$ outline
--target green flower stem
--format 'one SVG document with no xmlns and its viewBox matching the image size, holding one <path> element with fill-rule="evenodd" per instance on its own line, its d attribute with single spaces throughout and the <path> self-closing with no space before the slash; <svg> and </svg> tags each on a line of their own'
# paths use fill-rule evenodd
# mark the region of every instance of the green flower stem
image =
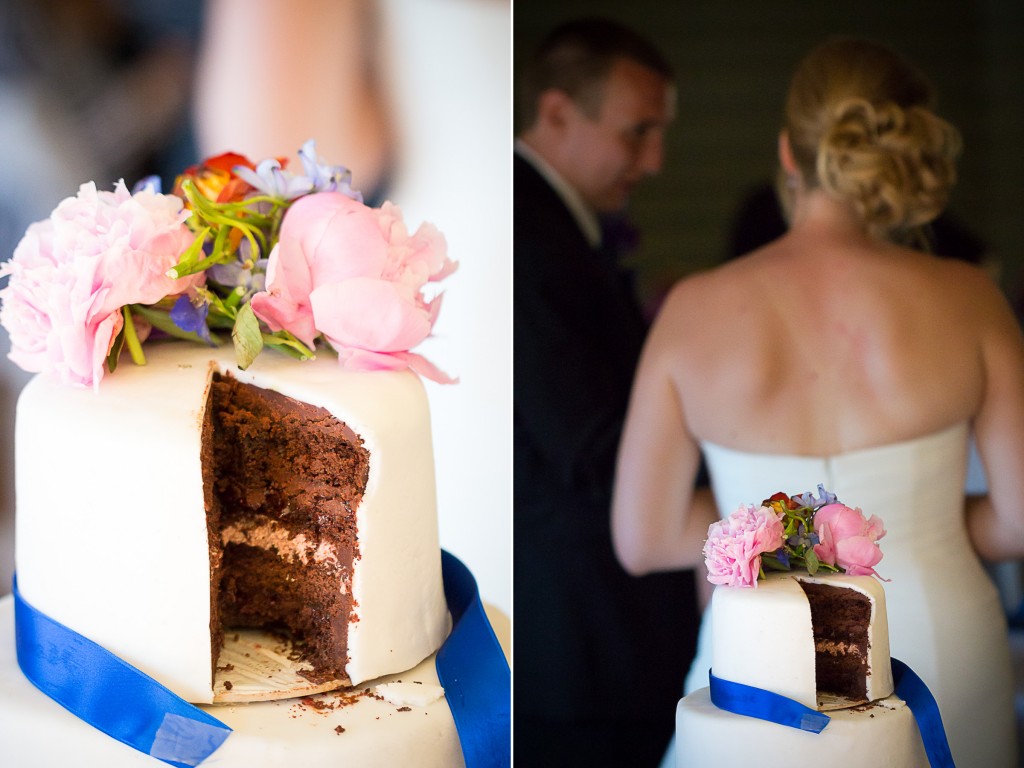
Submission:
<svg viewBox="0 0 1024 768">
<path fill-rule="evenodd" d="M 133 320 L 130 306 L 125 306 L 122 310 L 124 321 L 124 342 L 128 349 L 133 362 L 137 365 L 146 365 L 146 360 Z"/>
</svg>

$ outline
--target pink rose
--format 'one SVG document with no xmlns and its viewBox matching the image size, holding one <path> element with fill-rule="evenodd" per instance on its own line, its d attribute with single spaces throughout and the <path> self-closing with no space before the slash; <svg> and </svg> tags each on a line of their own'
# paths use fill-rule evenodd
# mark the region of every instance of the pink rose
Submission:
<svg viewBox="0 0 1024 768">
<path fill-rule="evenodd" d="M 451 379 L 421 356 L 408 351 L 430 335 L 440 307 L 440 296 L 428 301 L 421 292 L 428 282 L 437 282 L 453 272 L 456 265 L 447 258 L 445 238 L 430 224 L 424 224 L 410 236 L 398 208 L 388 203 L 375 210 L 340 193 L 326 192 L 307 196 L 296 201 L 284 216 L 279 241 L 269 256 L 266 290 L 253 296 L 251 304 L 256 315 L 274 331 L 287 330 L 311 348 L 321 333 L 347 367 L 360 370 L 394 370 L 408 367 L 435 380 L 450 383 Z"/>
<path fill-rule="evenodd" d="M 112 192 L 98 192 L 94 183 L 82 184 L 76 197 L 64 199 L 47 220 L 31 224 L 9 261 L 0 266 L 0 277 L 10 275 L 10 282 L 0 294 L 0 322 L 9 331 L 12 347 L 9 357 L 27 372 L 51 372 L 67 383 L 82 386 L 97 385 L 103 376 L 105 360 L 123 324 L 122 307 L 134 303 L 151 304 L 203 282 L 202 274 L 172 281 L 165 275 L 194 238 L 183 222 L 189 215 L 179 198 L 145 190 L 132 195 L 121 180 Z"/>
<path fill-rule="evenodd" d="M 708 570 L 708 581 L 717 585 L 747 587 L 755 587 L 761 567 L 761 554 L 779 549 L 784 542 L 784 528 L 780 514 L 767 507 L 755 508 L 749 505 L 742 505 L 726 519 L 711 525 L 703 552 Z"/>
<path fill-rule="evenodd" d="M 877 575 L 873 567 L 882 559 L 882 553 L 877 543 L 886 533 L 881 520 L 876 515 L 866 520 L 860 508 L 852 509 L 842 504 L 836 503 L 822 507 L 815 514 L 813 524 L 821 542 L 812 548 L 821 562 L 842 568 L 849 575 Z"/>
</svg>

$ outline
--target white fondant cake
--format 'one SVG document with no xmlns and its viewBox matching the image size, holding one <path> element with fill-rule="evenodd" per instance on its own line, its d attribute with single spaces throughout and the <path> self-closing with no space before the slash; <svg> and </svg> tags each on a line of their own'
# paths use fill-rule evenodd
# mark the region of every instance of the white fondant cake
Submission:
<svg viewBox="0 0 1024 768">
<path fill-rule="evenodd" d="M 830 720 L 820 734 L 720 709 L 712 702 L 709 688 L 702 688 L 679 701 L 676 714 L 676 764 L 681 768 L 733 765 L 787 766 L 807 755 L 834 768 L 860 768 L 867 765 L 913 768 L 928 764 L 913 712 L 894 694 L 883 586 L 872 577 L 835 574 L 812 577 L 805 573 L 772 574 L 748 588 L 716 586 L 712 601 L 713 674 L 718 678 L 779 694 L 815 710 L 826 710 Z M 867 693 L 856 706 L 819 690 L 816 672 L 816 641 L 810 604 L 801 583 L 824 585 L 826 589 L 848 589 L 867 597 L 871 606 L 864 678 Z M 843 645 L 842 652 L 858 655 L 865 652 Z"/>
<path fill-rule="evenodd" d="M 204 705 L 200 707 L 233 729 L 231 736 L 202 763 L 203 768 L 279 768 L 283 765 L 354 766 L 361 768 L 457 768 L 464 764 L 456 728 L 445 696 L 427 701 L 394 697 L 388 689 L 394 680 L 410 688 L 428 688 L 435 692 L 438 681 L 432 656 L 410 670 L 363 684 L 356 691 L 371 690 L 370 694 L 327 693 L 307 698 L 233 705 Z M 13 600 L 10 596 L 0 601 L 0 764 L 38 768 L 157 768 L 165 764 L 110 737 L 80 719 L 35 688 L 23 675 L 15 659 Z M 505 625 L 499 620 L 494 623 L 504 643 L 508 641 Z"/>
<path fill-rule="evenodd" d="M 902 700 L 894 696 L 863 706 L 829 712 L 830 722 L 822 732 L 815 733 L 725 711 L 711 703 L 709 688 L 702 688 L 679 701 L 676 714 L 676 765 L 680 768 L 723 768 L 727 766 L 756 766 L 768 768 L 790 768 L 794 765 L 809 764 L 828 766 L 832 768 L 864 768 L 868 766 L 884 766 L 888 768 L 923 768 L 928 762 L 913 714 Z"/>
<path fill-rule="evenodd" d="M 356 621 L 349 622 L 347 675 L 354 683 L 413 668 L 440 646 L 451 626 L 442 586 L 428 405 L 420 378 L 410 372 L 355 372 L 342 369 L 330 354 L 302 363 L 266 352 L 245 372 L 235 368 L 232 351 L 176 343 L 147 346 L 147 366 L 124 364 L 95 390 L 67 386 L 46 375 L 37 376 L 25 389 L 18 403 L 16 434 L 17 523 L 16 552 L 19 588 L 26 602 L 130 662 L 190 702 L 213 701 L 212 671 L 219 649 L 211 647 L 211 563 L 200 457 L 203 412 L 213 371 L 229 371 L 236 379 L 329 411 L 361 437 L 370 457 L 368 481 L 355 515 L 359 550 L 350 579 Z"/>
<path fill-rule="evenodd" d="M 759 581 L 755 588 L 716 588 L 713 597 L 712 623 L 713 649 L 713 673 L 719 678 L 771 691 L 795 700 L 810 708 L 823 710 L 836 708 L 829 695 L 824 702 L 816 684 L 815 644 L 810 604 L 800 583 L 820 584 L 850 589 L 867 597 L 872 607 L 871 619 L 868 625 L 866 700 L 872 701 L 888 697 L 893 691 L 884 589 L 874 577 L 837 574 L 813 577 L 805 573 L 777 573 Z"/>
</svg>

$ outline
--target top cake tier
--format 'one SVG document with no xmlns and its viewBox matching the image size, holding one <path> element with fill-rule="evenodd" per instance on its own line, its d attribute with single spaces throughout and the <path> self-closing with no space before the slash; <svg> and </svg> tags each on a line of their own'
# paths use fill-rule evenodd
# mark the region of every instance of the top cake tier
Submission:
<svg viewBox="0 0 1024 768">
<path fill-rule="evenodd" d="M 716 677 L 777 693 L 817 710 L 835 709 L 884 698 L 893 692 L 884 588 L 874 577 L 833 574 L 813 576 L 799 572 L 771 574 L 751 588 L 716 587 L 712 608 L 712 671 Z"/>
<path fill-rule="evenodd" d="M 32 380 L 19 398 L 16 429 L 17 557 L 19 588 L 26 602 L 133 664 L 191 702 L 209 702 L 213 699 L 212 672 L 219 650 L 211 640 L 211 594 L 219 544 L 208 534 L 201 455 L 204 414 L 214 373 L 228 373 L 238 380 L 325 410 L 359 436 L 370 458 L 366 488 L 354 514 L 358 551 L 345 584 L 351 584 L 352 617 L 348 627 L 346 675 L 354 683 L 412 667 L 439 647 L 450 627 L 441 577 L 429 411 L 421 380 L 411 372 L 359 372 L 342 369 L 330 354 L 302 363 L 268 352 L 243 372 L 235 366 L 232 352 L 178 343 L 148 345 L 146 366 L 123 365 L 96 390 L 69 387 L 44 374 Z"/>
</svg>

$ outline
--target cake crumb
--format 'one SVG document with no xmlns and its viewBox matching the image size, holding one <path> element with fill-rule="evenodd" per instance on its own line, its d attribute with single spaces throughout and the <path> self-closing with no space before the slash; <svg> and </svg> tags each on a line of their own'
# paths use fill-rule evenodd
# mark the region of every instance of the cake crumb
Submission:
<svg viewBox="0 0 1024 768">
<path fill-rule="evenodd" d="M 345 732 L 346 729 L 343 726 L 339 725 L 334 728 L 335 733 L 339 735 Z"/>
<path fill-rule="evenodd" d="M 229 691 L 233 689 L 233 684 L 231 681 L 227 680 L 225 681 L 224 682 L 224 686 L 225 690 Z"/>
</svg>

